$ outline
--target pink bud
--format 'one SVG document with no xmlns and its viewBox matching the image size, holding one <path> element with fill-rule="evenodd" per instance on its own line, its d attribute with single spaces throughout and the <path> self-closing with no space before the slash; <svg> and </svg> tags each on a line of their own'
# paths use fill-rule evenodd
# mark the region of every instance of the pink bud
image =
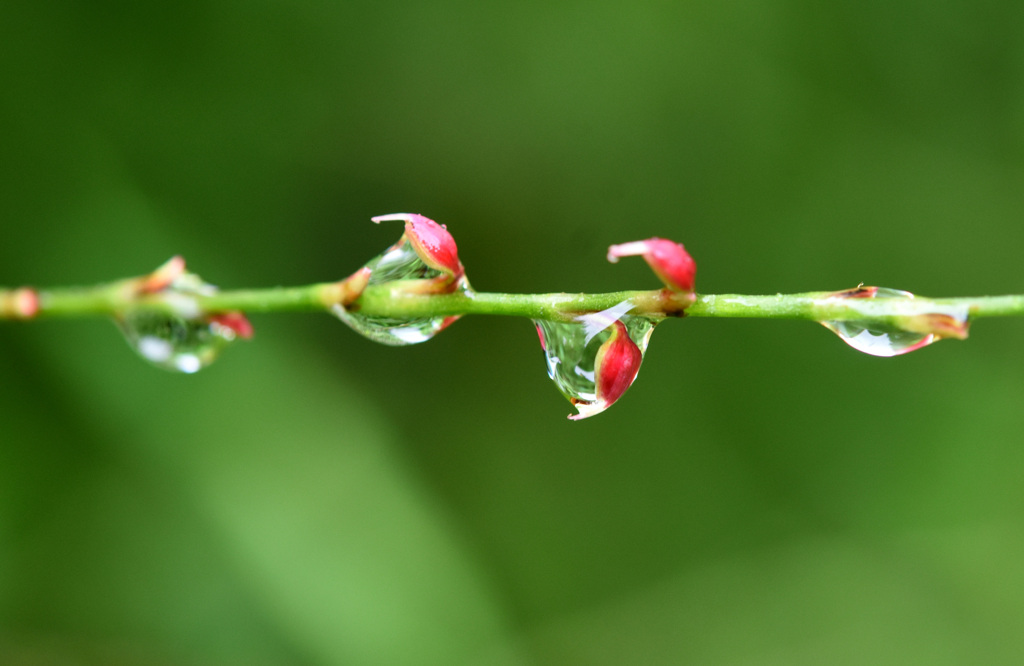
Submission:
<svg viewBox="0 0 1024 666">
<path fill-rule="evenodd" d="M 347 278 L 335 284 L 334 289 L 329 292 L 330 301 L 329 305 L 340 305 L 344 307 L 349 305 L 360 297 L 368 284 L 371 274 L 371 269 L 364 266 Z"/>
<path fill-rule="evenodd" d="M 370 218 L 376 223 L 384 221 L 405 221 L 404 239 L 408 240 L 416 253 L 425 264 L 434 269 L 446 274 L 449 282 L 455 282 L 463 276 L 464 269 L 458 257 L 455 241 L 445 227 L 424 216 L 417 214 L 397 213 Z"/>
<path fill-rule="evenodd" d="M 669 240 L 658 238 L 649 239 L 610 246 L 607 257 L 608 261 L 615 263 L 623 256 L 642 256 L 662 282 L 672 291 L 692 292 L 694 288 L 696 267 L 695 262 L 682 245 Z"/>
<path fill-rule="evenodd" d="M 147 276 L 141 278 L 138 287 L 140 292 L 147 293 L 158 293 L 167 287 L 185 272 L 185 260 L 179 254 L 170 259 Z"/>
<path fill-rule="evenodd" d="M 18 315 L 24 319 L 31 319 L 36 315 L 39 309 L 39 299 L 35 290 L 28 287 L 23 287 L 15 291 L 15 308 Z"/>
<path fill-rule="evenodd" d="M 620 321 L 614 321 L 611 335 L 601 346 L 595 359 L 596 399 L 593 403 L 573 401 L 579 413 L 568 417 L 571 420 L 580 420 L 604 411 L 622 396 L 636 378 L 642 359 L 642 353 L 630 337 L 624 324 Z"/>
<path fill-rule="evenodd" d="M 22 287 L 12 290 L 0 290 L 0 318 L 31 319 L 38 313 L 40 306 L 39 297 L 36 291 L 29 287 Z"/>
<path fill-rule="evenodd" d="M 252 339 L 254 332 L 253 326 L 242 312 L 232 311 L 211 315 L 209 317 L 210 322 L 224 327 L 235 333 L 239 337 L 245 339 Z"/>
</svg>

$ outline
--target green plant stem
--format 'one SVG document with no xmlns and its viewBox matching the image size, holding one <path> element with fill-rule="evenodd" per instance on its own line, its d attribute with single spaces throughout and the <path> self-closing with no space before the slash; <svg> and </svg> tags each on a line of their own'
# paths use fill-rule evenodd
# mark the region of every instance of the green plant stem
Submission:
<svg viewBox="0 0 1024 666">
<path fill-rule="evenodd" d="M 654 316 L 679 316 L 689 298 L 666 290 L 632 291 L 592 294 L 517 294 L 474 292 L 432 295 L 406 294 L 401 289 L 401 281 L 368 287 L 349 309 L 365 315 L 398 318 L 413 318 L 475 314 L 518 316 L 539 319 L 568 320 L 581 313 L 605 310 L 629 300 L 632 313 Z M 60 317 L 111 316 L 135 308 L 181 313 L 183 299 L 190 301 L 194 311 L 206 313 L 241 311 L 248 313 L 323 311 L 339 301 L 340 283 L 326 283 L 303 286 L 224 291 L 202 296 L 165 293 L 139 294 L 130 280 L 87 288 L 38 290 L 38 309 L 33 317 L 21 316 L 12 306 L 15 290 L 0 289 L 0 319 Z M 877 322 L 893 318 L 932 314 L 968 315 L 972 317 L 1024 315 L 1024 295 L 953 298 L 835 298 L 832 291 L 791 294 L 761 295 L 701 295 L 684 311 L 688 317 L 733 317 L 846 321 L 862 320 Z"/>
</svg>

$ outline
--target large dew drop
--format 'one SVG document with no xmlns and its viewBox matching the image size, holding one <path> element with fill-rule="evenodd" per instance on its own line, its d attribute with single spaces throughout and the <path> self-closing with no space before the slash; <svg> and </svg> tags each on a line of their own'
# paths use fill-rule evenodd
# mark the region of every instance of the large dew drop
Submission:
<svg viewBox="0 0 1024 666">
<path fill-rule="evenodd" d="M 424 342 L 430 339 L 458 318 L 457 316 L 442 316 L 429 318 L 399 319 L 366 316 L 354 311 L 350 311 L 341 305 L 333 305 L 330 311 L 355 331 L 373 341 L 394 346 L 403 346 Z M 426 280 L 442 276 L 442 272 L 427 265 L 408 242 L 401 242 L 381 255 L 373 259 L 364 266 L 371 270 L 368 285 L 405 280 Z M 464 277 L 459 280 L 457 290 L 466 291 L 470 288 Z"/>
<path fill-rule="evenodd" d="M 177 312 L 172 314 L 145 309 L 129 310 L 120 314 L 116 320 L 128 343 L 141 357 L 156 366 L 171 371 L 191 374 L 205 368 L 216 360 L 224 348 L 240 336 L 251 336 L 251 328 L 245 318 L 239 313 L 219 315 L 201 315 L 192 296 L 213 294 L 216 288 L 201 281 L 197 275 L 187 273 L 178 277 L 163 290 L 164 298 Z"/>
<path fill-rule="evenodd" d="M 890 357 L 908 353 L 929 345 L 938 340 L 948 337 L 963 339 L 967 337 L 968 313 L 966 306 L 926 314 L 908 315 L 899 323 L 876 322 L 867 324 L 853 321 L 822 321 L 824 326 L 838 335 L 847 344 L 860 352 L 879 357 Z M 890 298 L 913 299 L 915 294 L 901 290 L 879 287 L 860 287 L 835 294 L 829 298 L 859 298 L 882 299 Z"/>
<path fill-rule="evenodd" d="M 660 319 L 627 314 L 632 307 L 631 303 L 626 301 L 614 307 L 600 312 L 581 315 L 571 322 L 562 322 L 546 320 L 534 320 L 545 356 L 548 374 L 558 388 L 580 413 L 576 418 L 594 415 L 610 406 L 618 396 L 614 396 L 611 401 L 605 401 L 598 394 L 598 384 L 595 365 L 600 350 L 613 334 L 614 329 L 619 321 L 642 356 L 646 351 L 651 334 Z"/>
</svg>

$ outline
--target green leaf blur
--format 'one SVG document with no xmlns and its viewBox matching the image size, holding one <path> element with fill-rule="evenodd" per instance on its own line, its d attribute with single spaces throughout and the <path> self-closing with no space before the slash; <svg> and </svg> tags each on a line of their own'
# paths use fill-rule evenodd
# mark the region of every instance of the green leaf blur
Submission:
<svg viewBox="0 0 1024 666">
<path fill-rule="evenodd" d="M 0 325 L 0 664 L 68 664 L 982 664 L 1015 663 L 1024 651 L 1024 551 L 1022 323 L 1016 319 L 980 320 L 968 342 L 945 342 L 894 360 L 859 355 L 821 327 L 797 321 L 669 320 L 656 331 L 635 386 L 606 413 L 578 424 L 550 380 L 529 321 L 468 316 L 425 345 L 398 349 L 374 345 L 326 314 L 252 316 L 257 335 L 196 376 L 171 375 L 139 361 L 109 322 L 82 320 Z M 659 286 L 642 262 L 605 263 L 606 246 L 656 235 L 683 242 L 697 260 L 699 292 L 782 293 L 876 284 L 940 297 L 1024 292 L 1024 2 L 812 2 L 285 3 L 12 1 L 0 8 L 0 284 L 75 285 L 145 273 L 178 252 L 208 281 L 228 288 L 300 284 L 343 278 L 397 239 L 399 230 L 370 224 L 371 215 L 417 211 L 449 226 L 474 287 L 490 291 L 598 291 Z"/>
</svg>

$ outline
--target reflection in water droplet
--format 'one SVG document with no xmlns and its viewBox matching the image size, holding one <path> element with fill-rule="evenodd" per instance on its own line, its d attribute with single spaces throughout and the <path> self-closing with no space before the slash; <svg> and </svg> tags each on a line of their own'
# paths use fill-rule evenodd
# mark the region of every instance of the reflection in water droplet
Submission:
<svg viewBox="0 0 1024 666">
<path fill-rule="evenodd" d="M 251 326 L 241 313 L 229 313 L 202 317 L 193 295 L 208 295 L 216 292 L 216 288 L 204 282 L 194 274 L 186 273 L 179 276 L 161 290 L 165 300 L 175 308 L 176 315 L 148 310 L 131 310 L 121 313 L 116 320 L 128 343 L 142 358 L 163 369 L 189 374 L 197 372 L 212 363 L 226 346 L 240 336 L 251 337 Z"/>
<path fill-rule="evenodd" d="M 968 311 L 966 307 L 951 307 L 940 311 L 903 317 L 899 323 L 878 322 L 868 323 L 849 321 L 825 321 L 821 323 L 854 349 L 873 356 L 890 357 L 908 353 L 929 345 L 936 341 L 947 337 L 966 338 L 968 323 Z M 868 298 L 872 299 L 901 298 L 913 299 L 914 295 L 910 292 L 889 288 L 864 286 L 834 294 L 828 298 Z"/>
<path fill-rule="evenodd" d="M 595 362 L 602 345 L 606 343 L 612 335 L 616 322 L 621 322 L 632 343 L 638 348 L 641 358 L 646 351 L 650 337 L 660 318 L 625 314 L 633 307 L 627 300 L 614 307 L 600 312 L 581 315 L 571 322 L 561 322 L 546 320 L 534 320 L 546 361 L 548 374 L 558 388 L 583 416 L 590 416 L 606 409 L 619 396 L 614 396 L 611 401 L 602 402 L 597 394 L 597 387 Z"/>
<path fill-rule="evenodd" d="M 149 311 L 128 312 L 119 318 L 118 323 L 128 342 L 144 359 L 161 368 L 182 373 L 194 373 L 211 364 L 226 346 L 236 339 L 236 332 L 214 321 L 196 320 Z"/>
<path fill-rule="evenodd" d="M 425 342 L 456 320 L 458 316 L 443 316 L 427 318 L 399 319 L 361 315 L 356 311 L 347 311 L 343 305 L 335 305 L 330 308 L 335 315 L 354 330 L 371 340 L 387 345 L 402 346 Z M 399 280 L 427 280 L 441 276 L 442 272 L 426 265 L 408 242 L 402 242 L 368 262 L 365 267 L 371 270 L 368 286 Z M 457 290 L 469 291 L 468 283 L 464 277 L 459 280 Z"/>
</svg>

